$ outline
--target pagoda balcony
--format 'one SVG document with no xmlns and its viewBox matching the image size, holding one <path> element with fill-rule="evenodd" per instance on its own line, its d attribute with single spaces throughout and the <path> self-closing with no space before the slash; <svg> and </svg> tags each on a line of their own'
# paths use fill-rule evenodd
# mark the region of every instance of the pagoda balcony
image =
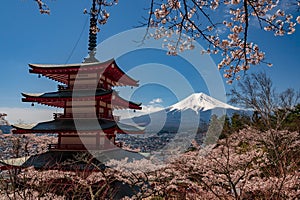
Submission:
<svg viewBox="0 0 300 200">
<path fill-rule="evenodd" d="M 76 86 L 74 86 L 74 83 L 69 86 L 69 87 L 61 85 L 58 85 L 58 89 L 59 91 L 66 90 L 95 90 L 97 88 L 101 88 L 105 90 L 111 90 L 113 86 L 112 85 L 102 84 L 101 83 L 95 84 L 76 84 Z"/>
<path fill-rule="evenodd" d="M 120 120 L 120 116 L 107 115 L 101 114 L 96 115 L 95 113 L 78 113 L 74 115 L 70 113 L 69 114 L 57 113 L 53 113 L 54 120 L 55 119 L 65 119 L 80 118 L 78 119 L 83 118 L 93 118 L 91 119 L 95 118 L 95 115 L 98 119 L 99 118 L 110 120 L 113 120 L 117 122 Z"/>
<path fill-rule="evenodd" d="M 85 150 L 88 149 L 84 146 L 86 145 L 81 144 L 48 144 L 48 150 Z M 89 147 L 89 149 L 97 149 L 95 144 L 94 146 L 93 144 L 93 147 Z"/>
</svg>

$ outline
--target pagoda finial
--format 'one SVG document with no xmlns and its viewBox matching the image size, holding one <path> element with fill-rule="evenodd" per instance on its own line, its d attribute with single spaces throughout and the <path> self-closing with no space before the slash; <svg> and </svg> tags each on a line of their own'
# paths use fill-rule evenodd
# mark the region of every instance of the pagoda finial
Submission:
<svg viewBox="0 0 300 200">
<path fill-rule="evenodd" d="M 97 35 L 98 29 L 97 24 L 98 12 L 96 8 L 96 0 L 93 0 L 92 8 L 91 9 L 89 15 L 90 13 L 90 21 L 89 38 L 89 45 L 88 43 L 89 56 L 87 59 L 86 57 L 84 62 L 98 62 L 98 61 L 95 57 L 96 52 L 97 40 Z"/>
</svg>

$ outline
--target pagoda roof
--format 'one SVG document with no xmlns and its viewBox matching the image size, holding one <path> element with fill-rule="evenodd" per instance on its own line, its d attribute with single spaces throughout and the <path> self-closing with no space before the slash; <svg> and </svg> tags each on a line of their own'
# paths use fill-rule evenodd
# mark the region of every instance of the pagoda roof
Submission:
<svg viewBox="0 0 300 200">
<path fill-rule="evenodd" d="M 26 97 L 46 98 L 66 98 L 71 97 L 76 98 L 94 96 L 103 96 L 109 94 L 110 94 L 114 91 L 112 90 L 97 89 L 96 91 L 90 90 L 82 90 L 75 92 L 71 90 L 65 90 L 53 92 L 43 93 L 22 93 L 23 96 Z"/>
<path fill-rule="evenodd" d="M 72 64 L 63 64 L 59 65 L 55 64 L 29 64 L 30 68 L 30 73 L 40 74 L 56 81 L 66 84 L 68 84 L 68 74 L 77 74 L 78 72 L 83 73 L 95 73 L 99 72 L 106 77 L 109 77 L 113 82 L 115 86 L 126 86 L 124 85 L 133 86 L 138 86 L 138 82 L 130 77 L 119 67 L 114 59 L 112 59 L 105 62 L 82 63 Z"/>
<path fill-rule="evenodd" d="M 91 154 L 87 151 L 88 152 L 72 151 L 51 151 L 43 153 L 34 155 L 33 155 L 23 163 L 21 167 L 24 168 L 32 167 L 32 166 L 36 169 L 41 170 L 39 169 L 46 170 L 54 170 L 79 171 L 96 171 L 105 169 L 106 167 L 105 165 L 95 158 L 94 157 L 93 159 Z M 83 156 L 88 157 L 92 158 L 92 159 L 92 163 L 89 164 L 81 160 L 77 159 Z M 69 162 L 72 161 L 74 162 Z"/>
<path fill-rule="evenodd" d="M 65 105 L 65 101 L 87 101 L 100 100 L 106 102 L 111 102 L 114 107 L 118 109 L 127 108 L 140 110 L 141 108 L 141 103 L 137 103 L 125 100 L 118 95 L 118 93 L 113 90 L 96 89 L 98 90 L 94 91 L 96 90 L 80 90 L 76 91 L 68 90 L 63 90 L 55 92 L 43 93 L 31 94 L 33 93 L 22 93 L 23 96 L 22 101 L 25 102 L 35 102 L 46 105 L 50 106 L 59 107 L 63 108 Z"/>
<path fill-rule="evenodd" d="M 37 169 L 47 170 L 52 169 L 71 171 L 96 171 L 105 169 L 107 167 L 104 163 L 112 159 L 119 160 L 126 158 L 128 158 L 128 162 L 132 162 L 135 160 L 140 160 L 146 158 L 142 154 L 118 148 L 113 149 L 104 151 L 95 152 L 94 150 L 92 154 L 88 151 L 51 151 L 43 153 L 30 156 L 21 166 L 23 168 L 33 167 Z M 91 158 L 91 162 L 87 163 L 79 159 L 83 157 L 87 158 Z"/>
<path fill-rule="evenodd" d="M 2 160 L 1 159 L 0 164 L 4 166 L 19 167 L 23 165 L 22 164 L 26 162 L 30 157 L 31 156 L 27 156 L 23 157 L 17 158 L 11 158 L 6 160 Z"/>
<path fill-rule="evenodd" d="M 34 133 L 67 133 L 72 134 L 80 132 L 80 133 L 84 133 L 99 132 L 99 130 L 114 132 L 115 129 L 119 133 L 129 133 L 127 134 L 143 133 L 144 129 L 143 127 L 135 126 L 116 122 L 112 120 L 102 119 L 75 119 L 77 120 L 71 119 L 55 119 L 55 120 L 38 123 L 39 124 L 29 126 L 27 125 L 14 125 L 13 127 L 17 129 L 12 132 L 17 134 Z"/>
</svg>

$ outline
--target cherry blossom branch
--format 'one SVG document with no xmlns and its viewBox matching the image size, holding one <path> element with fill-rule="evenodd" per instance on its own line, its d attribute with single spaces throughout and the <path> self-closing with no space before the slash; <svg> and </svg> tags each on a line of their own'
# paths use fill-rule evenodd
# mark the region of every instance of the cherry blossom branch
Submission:
<svg viewBox="0 0 300 200">
<path fill-rule="evenodd" d="M 220 53 L 224 59 L 218 65 L 219 70 L 224 69 L 224 77 L 228 79 L 228 83 L 232 83 L 233 79 L 240 79 L 240 76 L 236 76 L 239 72 L 248 70 L 252 65 L 266 64 L 271 67 L 273 65 L 265 61 L 265 53 L 261 51 L 257 45 L 248 41 L 248 35 L 250 28 L 249 20 L 252 16 L 256 17 L 260 27 L 267 31 L 273 30 L 276 35 L 292 34 L 295 30 L 295 25 L 290 14 L 286 14 L 279 9 L 275 14 L 271 14 L 278 5 L 278 2 L 273 0 L 260 0 L 256 1 L 250 0 L 235 0 L 231 1 L 227 0 L 220 2 L 217 0 L 211 1 L 201 0 L 197 1 L 175 0 L 163 0 L 156 4 L 151 1 L 155 8 L 151 7 L 154 12 L 151 22 L 153 26 L 158 31 L 154 34 L 150 34 L 150 36 L 159 39 L 173 34 L 177 34 L 177 42 L 165 40 L 171 55 L 176 55 L 176 51 L 180 51 L 194 49 L 185 44 L 197 39 L 201 38 L 207 42 L 209 48 L 203 53 Z M 214 10 L 228 9 L 231 17 L 226 17 L 222 24 L 217 21 L 219 17 L 214 16 Z M 212 31 L 219 28 L 224 28 L 227 30 L 220 36 L 217 31 Z M 196 23 L 205 21 L 211 25 L 205 28 L 203 23 Z M 184 33 L 183 30 L 187 34 L 185 41 L 183 35 L 178 33 Z M 300 16 L 295 20 L 300 24 Z M 169 29 L 169 33 L 164 31 Z M 226 7 L 230 4 L 230 8 Z"/>
</svg>

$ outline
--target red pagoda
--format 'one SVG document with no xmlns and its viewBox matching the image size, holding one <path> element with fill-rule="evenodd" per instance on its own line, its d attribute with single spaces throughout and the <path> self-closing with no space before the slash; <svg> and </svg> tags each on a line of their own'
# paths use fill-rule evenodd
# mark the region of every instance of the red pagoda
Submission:
<svg viewBox="0 0 300 200">
<path fill-rule="evenodd" d="M 65 85 L 58 85 L 58 91 L 40 94 L 31 94 L 23 93 L 23 102 L 31 102 L 59 108 L 63 108 L 63 113 L 54 113 L 54 120 L 40 123 L 32 127 L 16 127 L 15 133 L 19 134 L 34 133 L 45 133 L 47 134 L 54 133 L 58 134 L 58 144 L 49 144 L 49 150 L 69 150 L 102 149 L 107 149 L 111 144 L 115 144 L 116 133 L 141 133 L 142 129 L 124 124 L 118 123 L 118 117 L 114 117 L 112 113 L 114 109 L 141 109 L 140 104 L 128 101 L 120 97 L 112 88 L 115 86 L 138 86 L 138 82 L 126 75 L 118 66 L 114 60 L 110 60 L 102 63 L 98 62 L 63 65 L 46 65 L 28 64 L 31 68 L 29 73 L 35 73 L 50 78 Z M 102 136 L 108 139 L 101 139 Z"/>
<path fill-rule="evenodd" d="M 56 65 L 36 64 L 29 64 L 30 69 L 30 73 L 41 75 L 60 83 L 58 86 L 58 91 L 39 94 L 34 94 L 22 93 L 23 96 L 22 101 L 36 103 L 63 109 L 63 113 L 54 113 L 54 118 L 52 121 L 42 122 L 32 127 L 20 126 L 15 126 L 14 134 L 58 134 L 58 144 L 49 144 L 49 151 L 78 151 L 111 149 L 115 148 L 115 142 L 116 134 L 123 133 L 143 133 L 143 129 L 139 127 L 119 123 L 119 117 L 113 116 L 113 109 L 128 109 L 141 110 L 141 104 L 128 101 L 119 96 L 118 92 L 112 89 L 117 86 L 138 86 L 138 82 L 127 75 L 119 67 L 114 59 L 104 62 L 99 62 L 95 57 L 96 37 L 96 33 L 90 30 L 89 43 L 90 57 L 86 59 L 83 63 L 75 64 Z M 95 12 L 91 12 L 91 27 L 96 25 L 97 21 Z M 92 10 L 95 10 L 95 1 L 94 1 Z"/>
</svg>

